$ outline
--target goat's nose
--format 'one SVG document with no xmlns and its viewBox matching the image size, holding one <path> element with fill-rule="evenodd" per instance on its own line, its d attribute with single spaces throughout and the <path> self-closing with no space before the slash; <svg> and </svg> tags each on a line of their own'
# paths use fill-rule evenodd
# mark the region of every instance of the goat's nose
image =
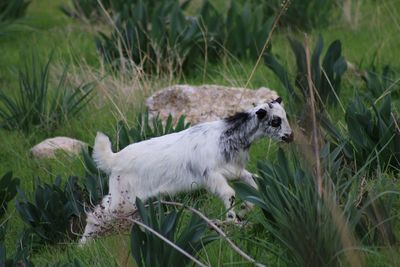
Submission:
<svg viewBox="0 0 400 267">
<path fill-rule="evenodd" d="M 282 138 L 283 141 L 288 143 L 293 141 L 294 137 L 293 132 L 289 134 L 285 134 Z"/>
</svg>

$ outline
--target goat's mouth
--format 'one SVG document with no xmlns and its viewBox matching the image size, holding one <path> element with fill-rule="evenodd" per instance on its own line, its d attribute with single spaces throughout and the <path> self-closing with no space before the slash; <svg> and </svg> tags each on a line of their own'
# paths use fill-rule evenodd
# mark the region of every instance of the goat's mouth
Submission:
<svg viewBox="0 0 400 267">
<path fill-rule="evenodd" d="M 294 139 L 294 137 L 293 132 L 289 134 L 284 134 L 281 138 L 282 141 L 286 143 L 289 143 L 293 141 Z"/>
</svg>

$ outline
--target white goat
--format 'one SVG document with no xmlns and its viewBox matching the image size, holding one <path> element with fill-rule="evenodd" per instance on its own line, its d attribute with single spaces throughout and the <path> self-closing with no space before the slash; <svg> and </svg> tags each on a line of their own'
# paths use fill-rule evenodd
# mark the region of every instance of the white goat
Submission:
<svg viewBox="0 0 400 267">
<path fill-rule="evenodd" d="M 263 137 L 289 142 L 293 141 L 293 134 L 288 122 L 285 111 L 281 105 L 281 97 L 271 102 L 260 105 L 246 112 L 242 112 L 225 119 L 196 125 L 183 131 L 132 144 L 117 153 L 113 153 L 108 137 L 101 133 L 97 134 L 94 147 L 93 156 L 99 168 L 109 174 L 109 193 L 95 209 L 94 212 L 88 213 L 87 224 L 81 242 L 82 244 L 89 238 L 101 232 L 102 228 L 116 218 L 116 214 L 128 214 L 133 211 L 136 198 L 146 199 L 162 194 L 173 194 L 184 191 L 189 191 L 199 188 L 205 188 L 222 200 L 227 210 L 227 220 L 236 220 L 236 215 L 232 208 L 234 204 L 235 193 L 228 183 L 229 180 L 239 179 L 257 188 L 251 174 L 245 168 L 248 157 L 248 151 L 252 142 Z M 252 207 L 248 203 L 244 209 Z"/>
</svg>

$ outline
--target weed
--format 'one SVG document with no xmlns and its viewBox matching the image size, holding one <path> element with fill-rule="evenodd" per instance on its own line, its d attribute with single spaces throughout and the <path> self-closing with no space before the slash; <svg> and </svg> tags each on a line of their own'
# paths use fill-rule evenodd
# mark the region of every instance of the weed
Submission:
<svg viewBox="0 0 400 267">
<path fill-rule="evenodd" d="M 4 1 L 0 2 L 0 34 L 1 32 L 1 28 L 15 20 L 20 18 L 24 16 L 27 8 L 31 2 L 30 0 L 13 0 L 9 1 Z"/>
<path fill-rule="evenodd" d="M 321 119 L 322 125 L 333 141 L 340 148 L 341 152 L 355 171 L 363 166 L 373 173 L 381 167 L 385 171 L 398 171 L 400 168 L 400 133 L 398 127 L 399 122 L 395 115 L 392 105 L 391 95 L 387 95 L 379 105 L 373 102 L 369 103 L 370 109 L 365 105 L 360 97 L 356 97 L 348 106 L 345 113 L 346 128 L 342 134 L 341 130 L 326 118 Z"/>
<path fill-rule="evenodd" d="M 39 243 L 47 243 L 56 244 L 68 238 L 73 238 L 72 233 L 77 232 L 80 225 L 75 221 L 80 219 L 84 212 L 83 207 L 83 197 L 77 182 L 77 177 L 70 176 L 63 189 L 61 186 L 61 177 L 57 177 L 54 184 L 40 183 L 37 186 L 34 193 L 34 201 L 30 202 L 25 194 L 21 189 L 19 192 L 19 199 L 16 204 L 16 208 L 21 218 L 28 227 L 25 234 L 34 234 L 38 239 Z"/>
<path fill-rule="evenodd" d="M 194 256 L 209 243 L 217 238 L 214 236 L 203 236 L 207 228 L 207 223 L 198 216 L 194 214 L 184 228 L 180 230 L 180 222 L 182 222 L 183 212 L 182 208 L 180 211 L 173 210 L 167 213 L 164 206 L 159 203 L 157 208 L 150 202 L 149 207 L 146 209 L 143 203 L 138 198 L 136 204 L 141 218 L 144 224 L 150 227 L 191 255 Z M 132 228 L 131 237 L 131 247 L 133 256 L 138 266 L 145 266 L 149 267 L 158 266 L 187 266 L 191 264 L 190 259 L 181 255 L 181 253 L 147 230 L 143 230 L 139 225 L 134 224 Z"/>
<path fill-rule="evenodd" d="M 19 70 L 19 90 L 15 99 L 4 92 L 0 92 L 0 102 L 3 106 L 0 106 L 0 127 L 10 130 L 18 129 L 28 133 L 36 127 L 49 133 L 59 126 L 69 118 L 77 115 L 85 106 L 88 102 L 93 88 L 91 84 L 84 84 L 73 89 L 68 87 L 66 83 L 66 77 L 67 69 L 66 67 L 56 87 L 52 88 L 49 81 L 51 55 L 45 65 L 38 61 L 36 55 L 32 53 L 32 58 L 31 62 L 26 61 L 24 68 Z"/>
</svg>

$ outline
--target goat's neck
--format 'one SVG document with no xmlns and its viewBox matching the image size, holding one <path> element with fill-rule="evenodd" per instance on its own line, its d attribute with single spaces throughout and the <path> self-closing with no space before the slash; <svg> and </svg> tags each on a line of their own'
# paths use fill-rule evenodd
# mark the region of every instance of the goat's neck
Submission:
<svg viewBox="0 0 400 267">
<path fill-rule="evenodd" d="M 250 119 L 237 123 L 227 123 L 225 128 L 221 135 L 220 142 L 222 153 L 226 161 L 242 165 L 245 165 L 248 159 L 248 151 L 253 141 L 257 139 L 256 133 L 258 128 L 258 123 Z"/>
</svg>

